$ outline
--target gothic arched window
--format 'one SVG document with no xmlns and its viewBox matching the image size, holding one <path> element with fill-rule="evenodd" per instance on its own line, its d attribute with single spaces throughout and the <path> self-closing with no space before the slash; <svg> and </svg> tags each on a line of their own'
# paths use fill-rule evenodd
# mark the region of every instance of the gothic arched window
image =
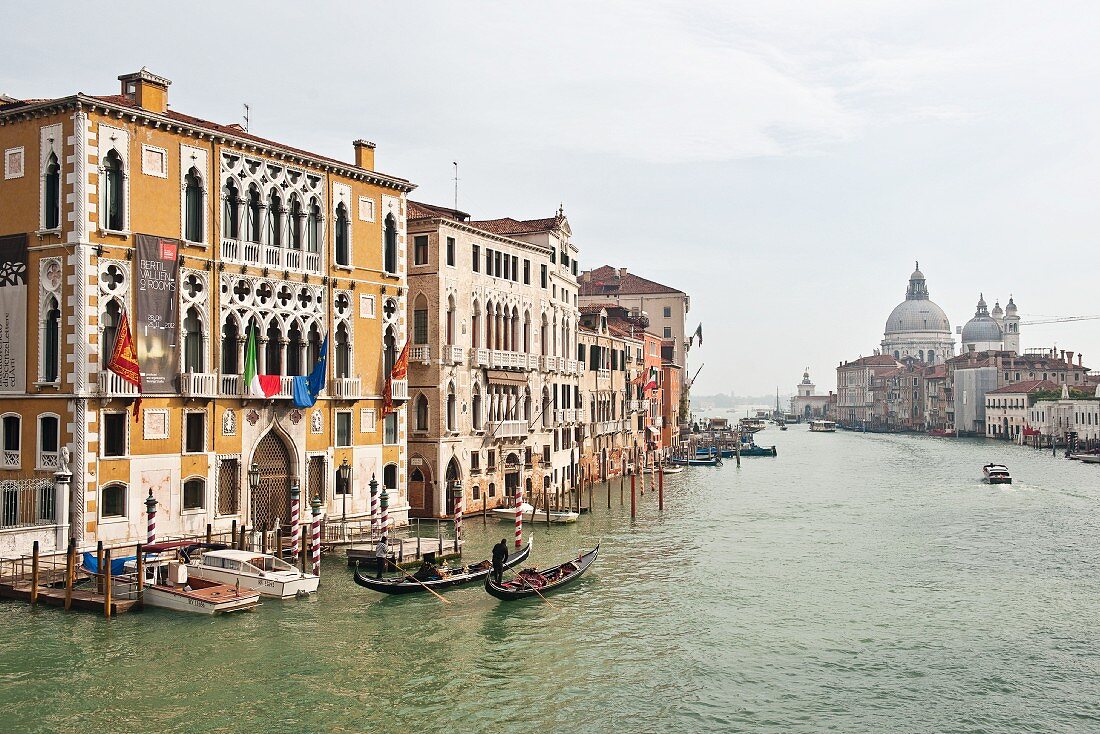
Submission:
<svg viewBox="0 0 1100 734">
<path fill-rule="evenodd" d="M 200 373 L 204 371 L 202 324 L 197 310 L 193 307 L 189 308 L 183 321 L 184 373 Z"/>
<path fill-rule="evenodd" d="M 335 377 L 340 378 L 345 378 L 350 376 L 351 371 L 350 364 L 351 360 L 350 349 L 350 341 L 347 324 L 341 323 L 337 326 L 335 338 Z"/>
<path fill-rule="evenodd" d="M 106 228 L 110 230 L 121 231 L 125 229 L 125 207 L 124 168 L 122 159 L 117 151 L 112 150 L 107 154 L 104 166 L 105 183 L 104 188 L 105 198 Z"/>
<path fill-rule="evenodd" d="M 340 203 L 336 209 L 335 254 L 336 263 L 340 265 L 350 265 L 349 221 L 348 220 L 347 210 L 344 204 Z"/>
<path fill-rule="evenodd" d="M 392 214 L 388 214 L 385 219 L 384 236 L 384 270 L 388 273 L 397 273 L 397 226 L 395 218 Z"/>
<path fill-rule="evenodd" d="M 424 431 L 428 431 L 428 421 L 429 411 L 428 400 L 423 394 L 417 397 L 415 412 L 415 430 Z"/>
<path fill-rule="evenodd" d="M 54 229 L 60 227 L 60 168 L 56 154 L 51 153 L 47 160 L 44 175 L 44 213 L 43 222 L 46 229 Z"/>
<path fill-rule="evenodd" d="M 239 223 L 240 201 L 240 196 L 239 191 L 235 183 L 231 180 L 225 185 L 225 195 L 223 209 L 223 236 L 229 239 L 239 239 L 240 233 Z"/>
<path fill-rule="evenodd" d="M 47 382 L 55 382 L 59 380 L 60 360 L 60 312 L 57 299 L 51 296 L 47 301 L 44 328 L 43 361 L 43 379 Z"/>
<path fill-rule="evenodd" d="M 184 239 L 193 242 L 203 242 L 203 193 L 202 182 L 198 170 L 193 166 L 185 177 L 184 216 Z"/>
</svg>

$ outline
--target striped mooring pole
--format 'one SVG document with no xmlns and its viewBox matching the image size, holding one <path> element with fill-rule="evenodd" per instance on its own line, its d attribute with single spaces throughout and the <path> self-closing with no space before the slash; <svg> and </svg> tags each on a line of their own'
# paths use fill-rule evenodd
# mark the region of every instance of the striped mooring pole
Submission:
<svg viewBox="0 0 1100 734">
<path fill-rule="evenodd" d="M 147 510 L 147 543 L 152 545 L 155 541 L 156 533 L 156 524 L 155 519 L 156 513 L 157 501 L 153 496 L 152 489 L 149 489 L 149 494 L 145 502 Z"/>
<path fill-rule="evenodd" d="M 301 536 L 300 501 L 300 494 L 301 494 L 299 482 L 296 479 L 292 484 L 290 489 L 291 511 L 291 536 L 292 540 L 291 547 L 291 561 L 292 565 L 297 565 Z M 282 556 L 282 547 L 278 549 L 280 559 Z"/>
<path fill-rule="evenodd" d="M 370 500 L 371 534 L 372 538 L 376 537 L 378 530 L 379 502 L 378 489 L 378 483 L 373 472 L 369 483 L 370 491 Z"/>
<path fill-rule="evenodd" d="M 515 529 L 515 548 L 518 549 L 522 546 L 522 516 L 523 494 L 523 489 L 521 485 L 516 487 Z"/>
<path fill-rule="evenodd" d="M 463 490 L 460 482 L 456 481 L 452 488 L 454 495 L 454 518 L 455 540 L 455 550 L 458 551 L 460 545 L 464 504 Z"/>
<path fill-rule="evenodd" d="M 388 495 L 388 490 L 384 487 L 380 493 L 381 507 L 381 539 L 388 545 L 389 516 L 388 511 L 389 500 Z"/>
<path fill-rule="evenodd" d="M 312 516 L 311 548 L 312 566 L 312 573 L 319 576 L 320 570 L 321 544 L 321 500 L 316 495 L 311 502 Z"/>
</svg>

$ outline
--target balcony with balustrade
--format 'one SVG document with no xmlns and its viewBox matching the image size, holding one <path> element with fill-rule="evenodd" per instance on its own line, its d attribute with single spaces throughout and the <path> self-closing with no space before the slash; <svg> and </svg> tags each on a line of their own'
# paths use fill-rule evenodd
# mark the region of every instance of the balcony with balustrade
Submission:
<svg viewBox="0 0 1100 734">
<path fill-rule="evenodd" d="M 490 350 L 490 367 L 498 369 L 525 369 L 527 362 L 527 355 L 517 352 L 502 350 Z"/>
<path fill-rule="evenodd" d="M 470 354 L 470 365 L 476 367 L 488 367 L 490 364 L 490 350 L 483 348 L 472 348 Z"/>
<path fill-rule="evenodd" d="M 259 243 L 246 240 L 222 238 L 220 254 L 222 262 L 298 272 L 321 274 L 322 261 L 321 253 Z"/>
<path fill-rule="evenodd" d="M 578 361 L 574 359 L 565 360 L 565 366 L 564 371 L 568 374 L 578 374 Z"/>
<path fill-rule="evenodd" d="M 409 400 L 408 384 L 408 380 L 391 380 L 391 399 L 396 402 L 405 402 Z"/>
<path fill-rule="evenodd" d="M 628 400 L 626 403 L 626 408 L 628 412 L 635 412 L 644 415 L 648 414 L 649 410 L 649 401 L 645 400 Z"/>
<path fill-rule="evenodd" d="M 418 345 L 410 347 L 409 357 L 410 363 L 421 363 L 427 366 L 431 361 L 431 350 L 429 345 Z"/>
<path fill-rule="evenodd" d="M 557 372 L 559 369 L 559 359 L 557 356 L 545 355 L 540 358 L 540 370 L 547 372 Z"/>
<path fill-rule="evenodd" d="M 603 380 L 610 380 L 611 374 L 611 370 L 607 368 L 599 368 L 597 371 L 597 378 Z"/>
<path fill-rule="evenodd" d="M 540 363 L 540 359 L 539 355 L 530 354 L 526 356 L 526 369 L 531 370 L 538 370 Z"/>
<path fill-rule="evenodd" d="M 130 383 L 114 372 L 107 370 L 103 370 L 99 373 L 98 384 L 98 390 L 101 397 L 131 397 L 136 396 L 138 392 L 136 386 Z"/>
<path fill-rule="evenodd" d="M 528 421 L 524 420 L 506 420 L 504 421 L 489 421 L 487 425 L 487 435 L 495 439 L 526 438 L 529 426 Z"/>
<path fill-rule="evenodd" d="M 464 358 L 464 347 L 453 345 L 448 345 L 443 348 L 443 359 L 446 364 L 456 365 L 462 363 Z"/>
<path fill-rule="evenodd" d="M 361 380 L 357 377 L 352 378 L 346 377 L 330 379 L 329 390 L 329 395 L 333 398 L 339 400 L 356 400 L 360 398 L 362 393 L 361 388 Z"/>
<path fill-rule="evenodd" d="M 218 375 L 211 373 L 182 373 L 180 377 L 180 393 L 187 398 L 213 398 L 217 396 Z"/>
</svg>

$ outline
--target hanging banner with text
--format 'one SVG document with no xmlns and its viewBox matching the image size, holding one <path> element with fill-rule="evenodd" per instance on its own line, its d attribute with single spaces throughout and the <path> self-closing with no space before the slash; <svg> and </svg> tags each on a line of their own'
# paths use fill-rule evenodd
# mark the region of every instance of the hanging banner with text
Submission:
<svg viewBox="0 0 1100 734">
<path fill-rule="evenodd" d="M 138 234 L 136 238 L 136 297 L 137 317 L 133 322 L 139 363 L 142 376 L 142 393 L 160 394 L 177 392 L 176 381 L 179 371 L 177 335 L 178 331 L 178 302 L 177 293 L 179 240 Z"/>
<path fill-rule="evenodd" d="M 26 392 L 27 286 L 27 269 L 28 263 L 26 234 L 0 238 L 0 393 L 22 393 Z"/>
</svg>

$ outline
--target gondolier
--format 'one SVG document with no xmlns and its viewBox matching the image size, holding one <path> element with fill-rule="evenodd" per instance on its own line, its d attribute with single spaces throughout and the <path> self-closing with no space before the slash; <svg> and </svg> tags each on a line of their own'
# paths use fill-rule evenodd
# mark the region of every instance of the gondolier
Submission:
<svg viewBox="0 0 1100 734">
<path fill-rule="evenodd" d="M 495 545 L 493 548 L 492 562 L 493 566 L 493 577 L 498 584 L 501 583 L 505 562 L 508 556 L 508 545 L 506 539 L 502 539 L 499 544 Z"/>
<path fill-rule="evenodd" d="M 386 536 L 382 535 L 376 547 L 375 555 L 376 561 L 376 578 L 381 579 L 386 565 L 389 553 L 388 545 Z"/>
</svg>

